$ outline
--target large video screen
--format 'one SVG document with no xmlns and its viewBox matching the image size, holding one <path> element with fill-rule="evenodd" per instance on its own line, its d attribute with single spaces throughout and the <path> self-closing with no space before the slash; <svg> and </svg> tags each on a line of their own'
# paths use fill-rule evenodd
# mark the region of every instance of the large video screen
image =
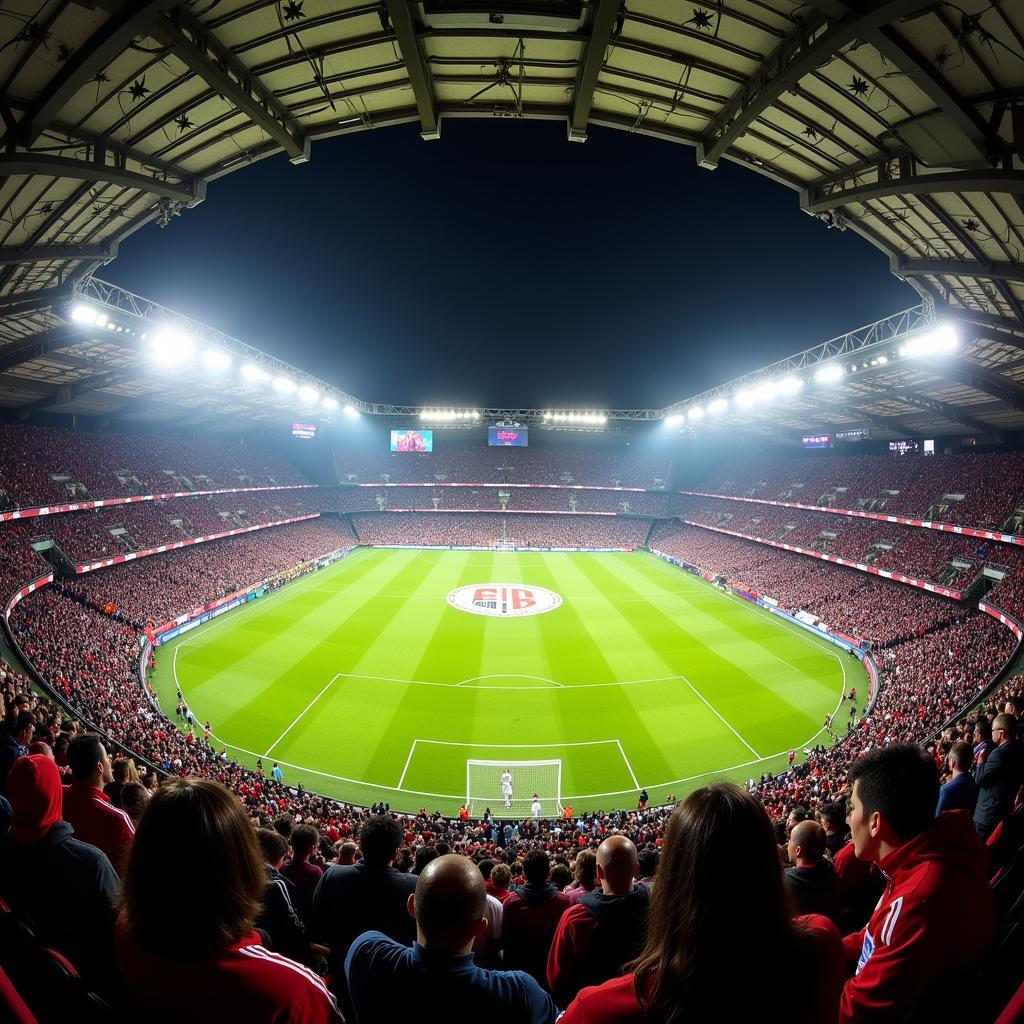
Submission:
<svg viewBox="0 0 1024 1024">
<path fill-rule="evenodd" d="M 921 452 L 922 448 L 921 441 L 914 439 L 907 439 L 905 440 L 890 441 L 888 445 L 890 452 L 902 455 Z"/>
<path fill-rule="evenodd" d="M 826 434 L 824 435 L 811 435 L 802 437 L 802 446 L 806 448 L 826 448 L 831 447 L 831 436 Z"/>
<path fill-rule="evenodd" d="M 395 452 L 433 452 L 433 430 L 427 430 L 391 430 L 390 451 Z"/>
<path fill-rule="evenodd" d="M 312 439 L 316 437 L 317 431 L 317 425 L 310 423 L 301 423 L 293 422 L 291 431 L 293 437 L 308 439 Z"/>
<path fill-rule="evenodd" d="M 528 446 L 528 428 L 521 427 L 490 426 L 488 432 L 488 446 Z"/>
</svg>

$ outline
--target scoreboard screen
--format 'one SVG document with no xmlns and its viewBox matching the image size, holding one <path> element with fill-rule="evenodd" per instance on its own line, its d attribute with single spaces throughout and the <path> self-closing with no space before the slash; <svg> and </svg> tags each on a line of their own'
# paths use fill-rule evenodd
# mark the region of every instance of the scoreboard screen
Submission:
<svg viewBox="0 0 1024 1024">
<path fill-rule="evenodd" d="M 490 426 L 488 432 L 488 446 L 528 446 L 528 427 L 516 427 Z"/>
<path fill-rule="evenodd" d="M 413 452 L 428 453 L 433 451 L 433 430 L 391 430 L 390 451 L 395 452 Z"/>
<path fill-rule="evenodd" d="M 293 437 L 308 439 L 315 439 L 317 432 L 317 425 L 309 423 L 301 423 L 293 422 L 291 432 Z"/>
<path fill-rule="evenodd" d="M 913 453 L 918 453 L 922 451 L 922 445 L 921 441 L 914 439 L 908 439 L 904 440 L 890 441 L 888 445 L 889 451 L 898 454 L 903 455 Z"/>
<path fill-rule="evenodd" d="M 806 448 L 826 448 L 831 447 L 831 439 L 830 435 L 811 435 L 802 437 L 802 446 Z"/>
</svg>

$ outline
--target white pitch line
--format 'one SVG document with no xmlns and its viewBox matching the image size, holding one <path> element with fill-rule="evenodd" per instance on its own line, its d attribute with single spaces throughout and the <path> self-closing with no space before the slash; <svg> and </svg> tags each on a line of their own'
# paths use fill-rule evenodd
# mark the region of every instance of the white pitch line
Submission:
<svg viewBox="0 0 1024 1024">
<path fill-rule="evenodd" d="M 625 754 L 620 740 L 615 740 L 616 744 L 630 774 L 633 781 L 634 785 L 638 791 L 642 788 L 640 785 L 628 759 Z"/>
<path fill-rule="evenodd" d="M 266 751 L 262 756 L 267 758 L 276 746 L 281 742 L 294 727 L 333 684 L 341 676 L 336 674 L 302 711 Z"/>
<path fill-rule="evenodd" d="M 492 674 L 470 677 L 455 684 L 455 687 L 460 687 L 466 684 L 480 680 L 500 678 L 521 679 L 529 679 L 551 683 L 556 687 L 562 688 L 566 688 L 565 684 L 549 678 L 526 674 L 516 673 L 499 673 L 497 674 Z M 518 687 L 488 687 L 495 689 L 521 689 Z M 546 689 L 546 687 L 529 687 L 529 689 Z"/>
<path fill-rule="evenodd" d="M 612 739 L 588 741 L 561 742 L 557 741 L 546 743 L 523 744 L 509 743 L 484 743 L 436 740 L 430 739 L 418 739 L 417 742 L 448 746 L 482 748 L 507 749 L 513 748 L 520 749 L 531 749 L 572 747 L 608 744 L 617 744 L 618 740 Z"/>
<path fill-rule="evenodd" d="M 748 749 L 760 760 L 762 757 L 742 736 L 711 704 L 693 685 L 685 676 L 679 676 L 693 692 Z"/>
<path fill-rule="evenodd" d="M 414 753 L 416 745 L 419 741 L 414 738 L 406 761 L 397 786 L 396 789 L 401 789 Z"/>
</svg>

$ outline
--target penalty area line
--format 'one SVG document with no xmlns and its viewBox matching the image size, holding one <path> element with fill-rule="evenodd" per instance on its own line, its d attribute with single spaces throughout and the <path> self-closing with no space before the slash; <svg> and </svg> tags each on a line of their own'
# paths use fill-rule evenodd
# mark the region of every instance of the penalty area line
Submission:
<svg viewBox="0 0 1024 1024">
<path fill-rule="evenodd" d="M 397 786 L 397 789 L 401 790 L 410 764 L 417 744 L 419 740 L 414 738 L 406 761 Z"/>
<path fill-rule="evenodd" d="M 267 758 L 274 749 L 288 734 L 295 726 L 329 689 L 340 676 L 340 674 L 336 674 L 303 710 L 271 745 L 262 756 Z"/>
<path fill-rule="evenodd" d="M 713 706 L 693 685 L 686 677 L 681 675 L 680 677 L 683 681 L 691 690 L 707 707 L 754 755 L 759 760 L 763 759 L 756 749 L 751 746 L 744 738 Z"/>
<path fill-rule="evenodd" d="M 616 739 L 615 742 L 628 770 L 634 784 L 638 792 L 642 788 L 639 783 L 630 763 L 624 751 L 620 740 Z"/>
</svg>

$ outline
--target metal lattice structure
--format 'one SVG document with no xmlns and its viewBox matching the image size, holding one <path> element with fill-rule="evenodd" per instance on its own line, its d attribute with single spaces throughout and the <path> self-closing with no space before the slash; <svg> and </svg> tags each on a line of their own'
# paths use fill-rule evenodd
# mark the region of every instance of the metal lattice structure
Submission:
<svg viewBox="0 0 1024 1024">
<path fill-rule="evenodd" d="M 261 159 L 316 160 L 318 140 L 403 123 L 417 123 L 424 139 L 438 139 L 446 118 L 548 119 L 563 122 L 570 140 L 583 141 L 594 124 L 680 143 L 709 171 L 727 159 L 799 192 L 801 209 L 827 227 L 860 234 L 885 254 L 894 273 L 914 284 L 928 309 L 965 319 L 968 338 L 956 380 L 906 371 L 900 378 L 860 375 L 864 393 L 842 392 L 878 421 L 951 426 L 936 410 L 973 406 L 964 416 L 993 428 L 1019 428 L 1007 412 L 1024 325 L 1024 6 L 1016 0 L 809 0 L 719 0 L 711 4 L 658 0 L 8 0 L 0 14 L 0 108 L 4 144 L 0 159 L 0 404 L 110 416 L 153 416 L 169 423 L 202 409 L 245 418 L 260 413 L 244 394 L 178 393 L 135 371 L 128 335 L 83 338 L 63 317 L 74 290 L 102 288 L 90 276 L 117 255 L 119 242 L 151 222 L 167 226 L 205 199 L 208 183 Z M 410 408 L 366 405 L 319 382 L 316 387 L 361 410 L 407 416 Z M 759 412 L 750 416 L 752 430 L 771 426 Z M 775 426 L 798 429 L 795 417 Z"/>
</svg>

